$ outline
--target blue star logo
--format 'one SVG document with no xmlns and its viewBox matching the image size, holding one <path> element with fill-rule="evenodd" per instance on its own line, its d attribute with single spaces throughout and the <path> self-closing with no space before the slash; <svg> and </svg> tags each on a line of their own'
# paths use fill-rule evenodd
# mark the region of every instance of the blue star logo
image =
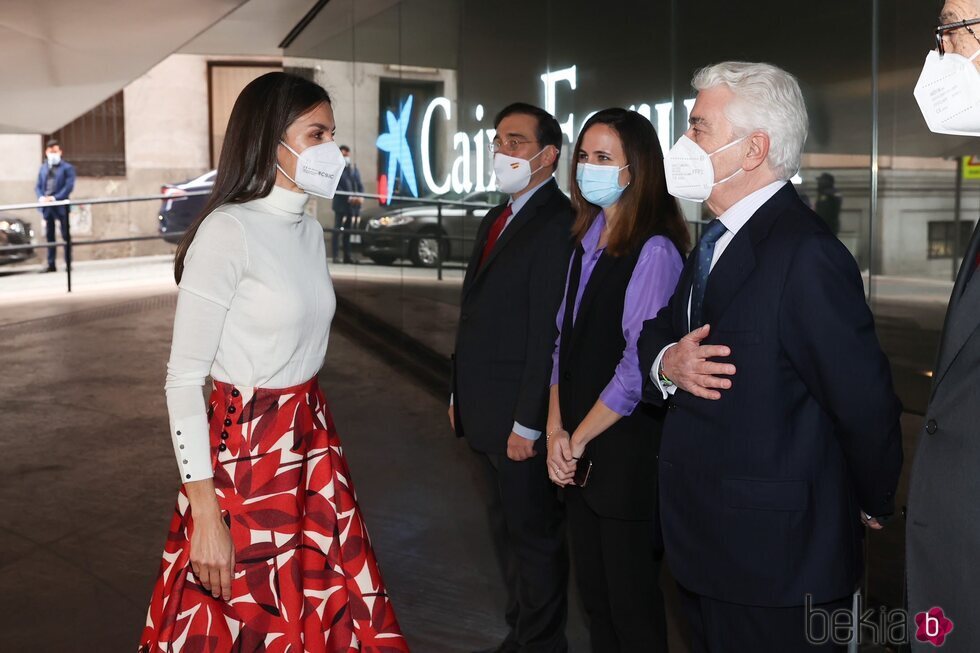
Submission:
<svg viewBox="0 0 980 653">
<path fill-rule="evenodd" d="M 400 167 L 402 177 L 414 197 L 418 197 L 418 190 L 413 159 L 407 140 L 407 135 L 413 103 L 413 96 L 410 95 L 400 109 L 398 117 L 389 109 L 386 114 L 386 119 L 388 131 L 380 135 L 375 143 L 377 147 L 388 154 L 387 183 L 387 195 L 390 201 L 394 188 L 397 173 Z"/>
</svg>

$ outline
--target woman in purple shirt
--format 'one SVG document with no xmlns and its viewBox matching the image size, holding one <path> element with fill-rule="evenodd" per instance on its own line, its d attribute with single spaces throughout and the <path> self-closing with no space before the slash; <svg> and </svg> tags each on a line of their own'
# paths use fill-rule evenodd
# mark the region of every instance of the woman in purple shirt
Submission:
<svg viewBox="0 0 980 653">
<path fill-rule="evenodd" d="M 690 241 L 688 231 L 676 201 L 666 191 L 662 150 L 651 122 L 636 112 L 616 108 L 601 111 L 588 120 L 576 143 L 571 196 L 577 218 L 573 230 L 578 244 L 570 264 L 564 301 L 556 318 L 560 334 L 555 347 L 547 430 L 549 476 L 565 490 L 573 557 L 579 588 L 589 619 L 593 652 L 667 651 L 663 598 L 659 588 L 660 546 L 656 504 L 656 462 L 663 413 L 640 400 L 643 381 L 635 347 L 644 320 L 654 317 L 673 294 Z"/>
</svg>

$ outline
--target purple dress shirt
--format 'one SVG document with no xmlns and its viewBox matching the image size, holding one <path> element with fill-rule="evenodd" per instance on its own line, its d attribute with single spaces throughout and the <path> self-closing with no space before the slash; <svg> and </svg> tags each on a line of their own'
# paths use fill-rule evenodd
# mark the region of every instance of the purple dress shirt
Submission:
<svg viewBox="0 0 980 653">
<path fill-rule="evenodd" d="M 644 244 L 626 290 L 622 323 L 622 328 L 626 346 L 614 374 L 599 397 L 607 407 L 624 417 L 630 415 L 641 398 L 643 378 L 639 368 L 636 344 L 644 321 L 653 318 L 668 301 L 677 285 L 683 265 L 682 257 L 670 239 L 664 236 L 654 236 Z M 573 320 L 577 320 L 578 313 L 584 291 L 604 248 L 599 247 L 600 238 L 606 223 L 604 212 L 600 212 L 583 239 L 582 244 L 584 251 L 580 281 L 575 300 Z M 559 333 L 553 354 L 551 385 L 557 385 L 559 377 L 559 357 L 562 323 L 568 296 L 568 280 L 566 276 L 565 296 L 559 308 L 556 320 Z"/>
</svg>

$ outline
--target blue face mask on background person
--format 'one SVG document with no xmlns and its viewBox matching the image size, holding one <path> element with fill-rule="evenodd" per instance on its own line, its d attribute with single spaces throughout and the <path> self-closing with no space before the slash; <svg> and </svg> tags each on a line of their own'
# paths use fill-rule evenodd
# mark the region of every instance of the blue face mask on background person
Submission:
<svg viewBox="0 0 980 653">
<path fill-rule="evenodd" d="M 581 193 L 588 202 L 606 208 L 614 204 L 619 200 L 626 188 L 619 185 L 619 173 L 621 169 L 628 168 L 628 164 L 618 168 L 613 166 L 579 163 L 577 168 L 576 179 Z"/>
</svg>

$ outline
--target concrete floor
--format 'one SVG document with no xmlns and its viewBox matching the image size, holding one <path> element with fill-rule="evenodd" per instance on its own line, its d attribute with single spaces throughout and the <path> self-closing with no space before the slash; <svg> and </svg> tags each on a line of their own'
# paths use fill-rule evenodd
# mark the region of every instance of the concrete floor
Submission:
<svg viewBox="0 0 980 653">
<path fill-rule="evenodd" d="M 0 274 L 0 447 L 0 603 L 0 651 L 131 652 L 141 629 L 179 481 L 169 439 L 162 386 L 174 305 L 169 258 L 155 257 L 147 260 L 79 263 L 74 294 L 65 295 L 64 276 L 8 270 Z M 340 330 L 335 330 L 321 379 L 336 419 L 395 607 L 413 650 L 425 653 L 467 651 L 494 643 L 506 632 L 500 615 L 503 599 L 468 450 L 451 435 L 445 422 L 445 397 L 427 390 Z M 433 271 L 365 266 L 331 266 L 339 292 L 360 308 L 370 309 L 441 354 L 450 351 L 460 274 L 436 283 Z M 903 394 L 915 397 L 924 383 L 944 307 L 942 287 L 898 280 L 876 293 L 879 332 L 892 360 Z M 901 594 L 903 527 L 901 520 L 869 540 L 871 594 L 890 604 Z M 569 633 L 574 653 L 588 651 L 581 610 L 573 596 Z M 909 414 L 903 419 L 908 470 L 922 418 Z M 671 652 L 684 652 L 675 615 L 671 615 Z M 905 478 L 898 499 L 904 501 Z"/>
<path fill-rule="evenodd" d="M 127 290 L 125 301 L 110 301 L 111 293 L 84 292 L 59 302 L 1 302 L 0 396 L 4 398 L 0 428 L 0 601 L 0 650 L 19 652 L 129 652 L 136 648 L 179 482 L 169 437 L 162 385 L 174 306 L 173 292 Z M 470 451 L 448 431 L 443 403 L 335 330 L 321 380 L 339 428 L 394 605 L 414 652 L 468 651 L 495 643 L 506 633 L 501 616 L 504 597 L 493 560 L 481 504 L 472 481 Z M 587 651 L 581 613 L 575 610 L 569 628 L 574 651 Z"/>
</svg>

